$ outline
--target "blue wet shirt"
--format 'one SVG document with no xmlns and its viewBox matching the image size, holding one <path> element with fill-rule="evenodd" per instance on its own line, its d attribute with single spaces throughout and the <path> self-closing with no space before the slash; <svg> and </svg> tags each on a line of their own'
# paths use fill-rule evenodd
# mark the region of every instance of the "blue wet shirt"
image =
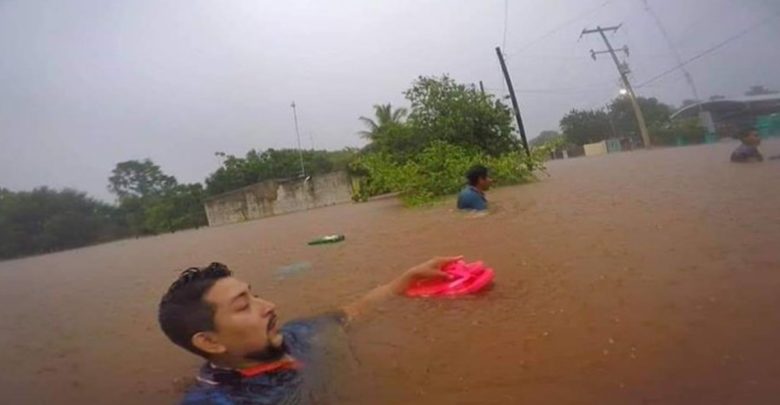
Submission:
<svg viewBox="0 0 780 405">
<path fill-rule="evenodd" d="M 467 186 L 459 193 L 457 201 L 457 208 L 464 210 L 477 210 L 479 211 L 487 209 L 487 200 L 482 192 L 473 186 Z"/>
<path fill-rule="evenodd" d="M 744 144 L 742 144 L 735 150 L 734 150 L 731 156 L 731 161 L 739 163 L 755 161 L 763 161 L 763 157 L 756 146 Z"/>
<path fill-rule="evenodd" d="M 234 404 L 271 405 L 281 404 L 288 405 L 309 403 L 310 399 L 305 386 L 306 382 L 302 370 L 308 363 L 316 361 L 317 354 L 313 348 L 313 342 L 324 328 L 342 325 L 344 318 L 343 313 L 335 313 L 310 319 L 290 322 L 282 327 L 284 349 L 295 361 L 286 361 L 293 364 L 285 364 L 270 371 L 248 376 L 240 370 L 218 368 L 209 362 L 202 367 L 197 378 L 197 383 L 186 394 L 181 403 L 185 405 L 230 405 Z"/>
</svg>

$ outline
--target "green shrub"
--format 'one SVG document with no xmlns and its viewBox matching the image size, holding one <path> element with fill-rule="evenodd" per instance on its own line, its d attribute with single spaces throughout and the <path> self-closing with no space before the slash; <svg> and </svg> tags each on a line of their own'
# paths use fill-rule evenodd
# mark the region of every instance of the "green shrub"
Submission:
<svg viewBox="0 0 780 405">
<path fill-rule="evenodd" d="M 542 168 L 540 156 L 536 154 L 529 159 L 521 152 L 510 152 L 501 156 L 489 157 L 474 148 L 468 148 L 439 141 L 435 141 L 404 163 L 395 162 L 387 155 L 379 153 L 361 156 L 352 166 L 353 172 L 364 175 L 355 188 L 354 200 L 363 201 L 371 196 L 385 192 L 399 192 L 402 200 L 406 205 L 414 206 L 429 203 L 437 197 L 455 193 L 465 185 L 464 175 L 469 168 L 477 164 L 482 164 L 488 167 L 492 178 L 500 185 L 515 184 L 531 180 L 534 170 Z"/>
</svg>

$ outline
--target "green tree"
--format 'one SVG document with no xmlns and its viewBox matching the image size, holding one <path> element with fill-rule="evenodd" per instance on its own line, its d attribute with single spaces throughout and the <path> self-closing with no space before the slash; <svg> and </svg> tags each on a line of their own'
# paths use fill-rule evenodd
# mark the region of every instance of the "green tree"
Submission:
<svg viewBox="0 0 780 405">
<path fill-rule="evenodd" d="M 415 136 L 410 126 L 405 123 L 404 119 L 408 114 L 408 110 L 401 108 L 393 110 L 390 103 L 374 105 L 375 115 L 374 119 L 362 116 L 358 119 L 368 128 L 358 133 L 364 138 L 371 142 L 363 148 L 363 153 L 371 153 L 375 152 L 388 153 L 396 159 L 405 159 L 409 153 L 419 150 L 424 146 L 424 138 Z"/>
<path fill-rule="evenodd" d="M 163 197 L 152 200 L 144 207 L 144 227 L 153 233 L 171 232 L 183 229 L 196 228 L 207 224 L 207 220 L 203 206 L 204 189 L 200 183 L 178 185 L 168 191 Z"/>
<path fill-rule="evenodd" d="M 146 234 L 154 234 L 201 226 L 207 223 L 202 202 L 204 195 L 203 188 L 201 184 L 180 185 L 175 177 L 166 175 L 161 168 L 149 159 L 141 161 L 133 160 L 118 163 L 109 179 L 109 189 L 117 195 L 119 204 L 118 211 L 118 221 L 137 235 Z"/>
<path fill-rule="evenodd" d="M 654 126 L 649 128 L 651 135 L 654 144 L 661 145 L 675 145 L 679 142 L 686 144 L 696 144 L 704 142 L 707 130 L 700 123 L 699 118 L 690 118 L 688 119 L 677 119 L 667 123 L 659 123 Z"/>
<path fill-rule="evenodd" d="M 175 178 L 164 174 L 160 168 L 149 159 L 142 160 L 144 161 L 132 160 L 118 163 L 112 172 L 112 176 L 109 179 L 109 190 L 113 193 L 117 195 L 119 199 L 130 197 L 137 197 L 144 198 L 162 194 L 176 186 L 177 183 Z"/>
<path fill-rule="evenodd" d="M 368 129 L 358 132 L 361 136 L 371 141 L 376 141 L 380 138 L 392 127 L 403 125 L 403 120 L 409 111 L 404 108 L 393 109 L 391 103 L 386 104 L 378 104 L 373 106 L 375 119 L 368 118 L 364 116 L 359 117 L 359 119 Z"/>
<path fill-rule="evenodd" d="M 560 124 L 561 129 L 567 141 L 577 145 L 582 145 L 601 141 L 610 137 L 611 129 L 608 114 L 602 110 L 572 110 L 561 119 Z"/>
<path fill-rule="evenodd" d="M 539 135 L 531 140 L 530 140 L 529 144 L 533 147 L 537 146 L 541 146 L 551 141 L 556 140 L 563 137 L 563 135 L 557 131 L 551 130 L 544 130 L 539 133 Z"/>
<path fill-rule="evenodd" d="M 631 101 L 627 96 L 614 98 L 607 109 L 618 136 L 638 137 L 638 127 Z M 669 122 L 670 116 L 674 110 L 671 106 L 660 102 L 655 98 L 648 98 L 638 97 L 637 101 L 642 111 L 647 127 L 658 127 Z"/>
<path fill-rule="evenodd" d="M 512 133 L 512 113 L 508 107 L 492 95 L 482 94 L 473 87 L 458 83 L 446 75 L 440 77 L 419 77 L 404 94 L 412 106 L 407 123 L 412 131 L 405 136 L 412 137 L 405 142 L 418 151 L 435 141 L 441 141 L 454 145 L 458 145 L 479 150 L 489 155 L 495 156 L 518 150 L 521 146 L 518 140 Z"/>
</svg>

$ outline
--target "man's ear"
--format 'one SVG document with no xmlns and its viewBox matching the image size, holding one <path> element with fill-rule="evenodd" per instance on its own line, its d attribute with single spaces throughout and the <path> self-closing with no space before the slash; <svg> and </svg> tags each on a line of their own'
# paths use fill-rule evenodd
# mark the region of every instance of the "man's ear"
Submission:
<svg viewBox="0 0 780 405">
<path fill-rule="evenodd" d="M 226 351 L 226 347 L 222 345 L 213 333 L 204 331 L 205 332 L 199 332 L 193 335 L 191 339 L 192 344 L 197 348 L 206 353 L 210 355 L 222 354 Z"/>
</svg>

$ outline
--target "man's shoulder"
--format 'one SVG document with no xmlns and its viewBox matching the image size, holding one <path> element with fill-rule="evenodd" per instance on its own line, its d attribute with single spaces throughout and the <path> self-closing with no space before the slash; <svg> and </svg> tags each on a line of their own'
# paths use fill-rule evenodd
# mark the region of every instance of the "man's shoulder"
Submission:
<svg viewBox="0 0 780 405">
<path fill-rule="evenodd" d="M 457 203 L 458 209 L 464 209 L 481 210 L 486 208 L 486 201 L 484 196 L 472 187 L 467 186 L 459 194 Z"/>
<path fill-rule="evenodd" d="M 468 185 L 466 186 L 465 186 L 460 190 L 460 194 L 462 195 L 467 194 L 471 194 L 476 193 L 473 187 Z"/>
<path fill-rule="evenodd" d="M 226 390 L 222 389 L 218 386 L 214 386 L 199 382 L 199 383 L 189 389 L 180 402 L 181 405 L 209 405 L 213 404 L 226 405 L 237 403 Z"/>
<path fill-rule="evenodd" d="M 736 162 L 749 160 L 754 158 L 758 159 L 762 157 L 756 146 L 751 145 L 741 144 L 733 151 L 731 156 L 731 160 Z"/>
<path fill-rule="evenodd" d="M 458 195 L 459 199 L 468 200 L 480 197 L 478 193 L 472 188 L 474 187 L 467 186 L 462 189 L 461 190 Z"/>
<path fill-rule="evenodd" d="M 293 356 L 300 357 L 305 357 L 309 351 L 313 339 L 319 334 L 331 328 L 338 328 L 343 326 L 346 321 L 346 314 L 339 310 L 307 318 L 293 320 L 286 323 L 282 326 L 281 331 L 284 337 L 284 343 L 287 349 Z"/>
</svg>

